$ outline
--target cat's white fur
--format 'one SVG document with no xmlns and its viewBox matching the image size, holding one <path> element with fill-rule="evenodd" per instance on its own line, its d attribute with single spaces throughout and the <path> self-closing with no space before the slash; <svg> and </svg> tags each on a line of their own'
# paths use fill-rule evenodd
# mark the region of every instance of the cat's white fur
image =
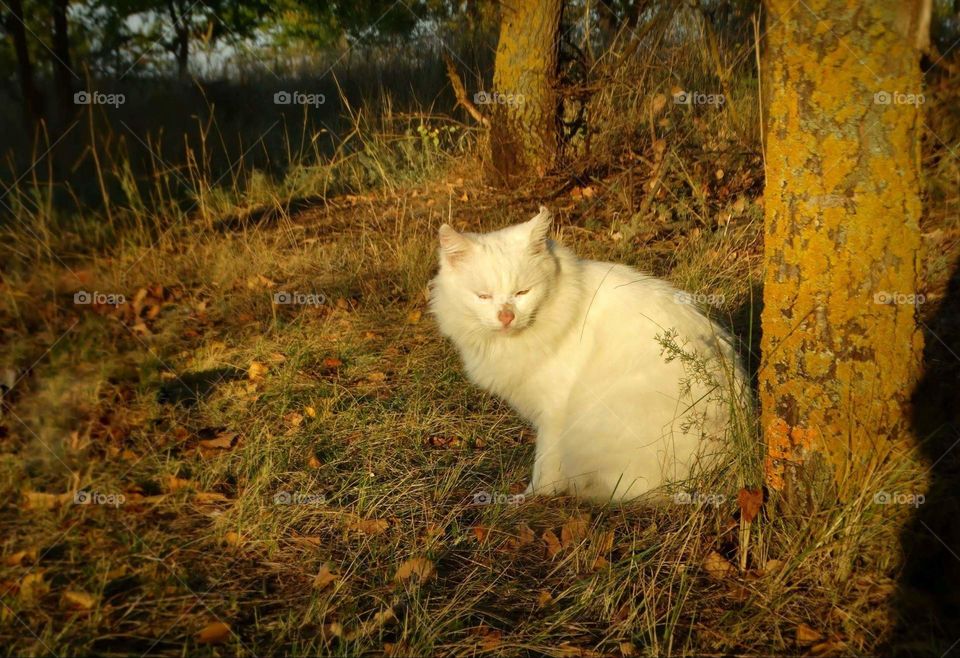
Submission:
<svg viewBox="0 0 960 658">
<path fill-rule="evenodd" d="M 730 409 L 677 359 L 667 360 L 659 338 L 675 329 L 677 345 L 717 366 L 720 381 L 742 381 L 743 376 L 726 334 L 669 284 L 620 264 L 584 260 L 548 238 L 553 216 L 544 208 L 530 221 L 487 234 L 460 234 L 446 224 L 440 230 L 440 271 L 432 282 L 431 307 L 441 330 L 457 347 L 471 381 L 505 400 L 537 428 L 536 453 L 529 493 L 568 493 L 595 500 L 627 500 L 665 483 L 685 478 L 696 461 L 715 449 L 707 435 L 723 436 Z M 515 319 L 504 329 L 497 312 L 511 310 Z"/>
</svg>

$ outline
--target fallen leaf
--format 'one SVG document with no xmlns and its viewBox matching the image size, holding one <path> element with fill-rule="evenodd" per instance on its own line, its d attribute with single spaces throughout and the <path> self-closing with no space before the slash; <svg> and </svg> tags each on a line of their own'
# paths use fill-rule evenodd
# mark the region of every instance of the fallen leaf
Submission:
<svg viewBox="0 0 960 658">
<path fill-rule="evenodd" d="M 519 524 L 517 531 L 517 541 L 519 546 L 525 546 L 534 542 L 536 538 L 534 531 L 526 524 Z"/>
<path fill-rule="evenodd" d="M 199 445 L 204 448 L 211 449 L 229 449 L 239 435 L 235 432 L 224 431 L 219 433 L 213 438 L 199 441 Z"/>
<path fill-rule="evenodd" d="M 581 541 L 587 536 L 589 525 L 589 517 L 582 516 L 578 516 L 567 521 L 561 528 L 561 544 L 563 548 L 567 548 Z"/>
<path fill-rule="evenodd" d="M 764 564 L 763 572 L 765 575 L 769 575 L 777 573 L 783 569 L 784 563 L 782 560 L 774 559 L 770 559 Z"/>
<path fill-rule="evenodd" d="M 322 464 L 316 456 L 312 455 L 308 458 L 307 465 L 311 468 L 315 469 L 320 468 Z"/>
<path fill-rule="evenodd" d="M 625 658 L 631 658 L 637 655 L 637 650 L 635 645 L 631 642 L 620 642 L 619 645 L 620 654 Z"/>
<path fill-rule="evenodd" d="M 478 542 L 483 543 L 489 534 L 489 528 L 484 526 L 477 525 L 470 528 L 473 535 L 474 535 Z"/>
<path fill-rule="evenodd" d="M 736 568 L 717 551 L 713 550 L 704 558 L 703 566 L 709 576 L 716 579 L 723 579 L 736 573 Z"/>
<path fill-rule="evenodd" d="M 63 593 L 62 600 L 65 607 L 80 610 L 89 610 L 96 606 L 97 599 L 90 594 L 82 591 L 72 590 L 68 590 Z"/>
<path fill-rule="evenodd" d="M 304 406 L 304 412 L 307 416 L 311 418 L 315 418 L 317 415 L 316 409 L 314 407 L 310 406 L 306 406 L 305 408 Z"/>
<path fill-rule="evenodd" d="M 67 492 L 63 494 L 53 494 L 41 492 L 29 491 L 24 491 L 23 493 L 25 504 L 25 508 L 30 509 L 50 510 L 62 506 L 73 498 L 72 492 Z"/>
<path fill-rule="evenodd" d="M 181 478 L 174 476 L 168 476 L 164 482 L 168 491 L 173 492 L 187 488 L 195 488 L 196 484 L 190 480 Z"/>
<path fill-rule="evenodd" d="M 420 322 L 422 315 L 422 311 L 419 309 L 415 309 L 410 311 L 407 317 L 407 324 L 417 324 Z"/>
<path fill-rule="evenodd" d="M 602 556 L 596 557 L 591 565 L 591 571 L 599 571 L 611 566 L 608 560 Z"/>
<path fill-rule="evenodd" d="M 807 645 L 815 643 L 823 639 L 823 635 L 819 632 L 811 627 L 803 623 L 799 623 L 796 629 L 796 643 L 799 645 Z"/>
<path fill-rule="evenodd" d="M 247 374 L 249 379 L 254 382 L 261 381 L 268 371 L 268 367 L 257 361 L 251 361 Z"/>
<path fill-rule="evenodd" d="M 377 371 L 370 373 L 367 377 L 367 379 L 372 382 L 382 382 L 387 379 L 387 375 L 382 372 Z"/>
<path fill-rule="evenodd" d="M 403 562 L 398 569 L 394 579 L 400 582 L 405 582 L 416 576 L 421 583 L 427 581 L 434 573 L 434 563 L 425 557 L 416 557 Z"/>
<path fill-rule="evenodd" d="M 227 545 L 237 547 L 242 545 L 243 541 L 242 536 L 238 533 L 234 531 L 228 531 L 224 536 L 224 541 Z"/>
<path fill-rule="evenodd" d="M 762 489 L 749 489 L 743 488 L 738 492 L 737 501 L 741 511 L 742 517 L 748 523 L 752 522 L 759 512 L 763 503 L 763 493 Z"/>
<path fill-rule="evenodd" d="M 196 492 L 194 496 L 195 500 L 200 503 L 225 502 L 231 500 L 223 494 L 216 492 Z"/>
<path fill-rule="evenodd" d="M 315 589 L 322 590 L 339 578 L 339 575 L 332 573 L 326 563 L 321 568 L 319 572 L 315 577 L 313 581 L 313 586 Z"/>
<path fill-rule="evenodd" d="M 541 608 L 546 606 L 553 602 L 553 598 L 551 593 L 547 590 L 540 590 L 537 600 L 537 606 Z"/>
<path fill-rule="evenodd" d="M 389 527 L 390 523 L 385 519 L 366 519 L 354 518 L 347 523 L 347 529 L 369 535 L 376 535 L 382 533 Z"/>
<path fill-rule="evenodd" d="M 541 537 L 545 545 L 547 557 L 553 559 L 557 554 L 561 552 L 562 548 L 560 541 L 552 530 L 545 530 Z"/>
<path fill-rule="evenodd" d="M 4 558 L 4 563 L 8 566 L 22 566 L 24 563 L 29 564 L 35 563 L 38 558 L 38 553 L 37 549 L 20 550 Z"/>
<path fill-rule="evenodd" d="M 35 601 L 49 592 L 50 588 L 49 584 L 44 579 L 44 572 L 41 570 L 27 574 L 20 582 L 19 587 L 20 598 L 29 602 Z"/>
<path fill-rule="evenodd" d="M 197 642 L 201 644 L 220 644 L 227 640 L 231 634 L 231 627 L 226 623 L 219 621 L 215 621 L 210 623 L 199 632 L 196 636 Z"/>
<path fill-rule="evenodd" d="M 324 368 L 331 369 L 335 369 L 340 368 L 343 364 L 342 360 L 334 357 L 326 357 L 322 363 Z"/>
</svg>

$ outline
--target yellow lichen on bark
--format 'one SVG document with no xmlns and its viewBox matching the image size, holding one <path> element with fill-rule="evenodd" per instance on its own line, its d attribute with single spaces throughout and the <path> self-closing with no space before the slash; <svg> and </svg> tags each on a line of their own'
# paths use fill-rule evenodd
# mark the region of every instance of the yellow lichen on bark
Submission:
<svg viewBox="0 0 960 658">
<path fill-rule="evenodd" d="M 770 0 L 764 78 L 767 111 L 764 298 L 762 350 L 764 359 L 759 375 L 762 424 L 768 448 L 767 480 L 770 487 L 782 490 L 815 453 L 822 456 L 843 491 L 842 474 L 851 474 L 909 437 L 906 406 L 919 373 L 922 340 L 911 295 L 917 293 L 920 207 L 919 148 L 920 105 L 910 104 L 908 94 L 921 94 L 919 55 L 895 26 L 902 2 L 883 0 L 868 3 L 834 0 Z"/>
<path fill-rule="evenodd" d="M 512 0 L 501 5 L 501 28 L 495 61 L 494 90 L 490 98 L 493 103 L 493 115 L 491 119 L 489 172 L 495 183 L 509 184 L 514 180 L 532 175 L 542 175 L 553 165 L 559 146 L 557 95 L 555 89 L 559 52 L 559 31 L 562 9 L 562 0 Z"/>
</svg>

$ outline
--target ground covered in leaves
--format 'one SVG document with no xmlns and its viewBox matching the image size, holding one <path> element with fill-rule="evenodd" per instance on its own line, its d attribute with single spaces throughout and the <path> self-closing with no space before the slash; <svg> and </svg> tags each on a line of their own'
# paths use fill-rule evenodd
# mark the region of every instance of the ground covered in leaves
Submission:
<svg viewBox="0 0 960 658">
<path fill-rule="evenodd" d="M 570 499 L 523 499 L 533 453 L 533 434 L 506 406 L 472 388 L 426 312 L 426 286 L 434 268 L 434 234 L 444 220 L 466 229 L 488 229 L 527 219 L 540 202 L 533 194 L 503 197 L 461 171 L 406 192 L 342 196 L 282 219 L 200 229 L 182 228 L 114 256 L 84 259 L 59 253 L 48 266 L 3 282 L 4 398 L 1 431 L 0 643 L 12 654 L 276 655 L 482 655 L 621 656 L 688 653 L 859 653 L 878 645 L 889 622 L 883 602 L 893 588 L 886 557 L 865 557 L 856 576 L 837 589 L 823 585 L 823 565 L 833 549 L 818 524 L 786 540 L 777 525 L 758 517 L 748 538 L 736 481 L 677 505 L 596 507 Z M 724 173 L 707 172 L 722 223 L 708 225 L 664 212 L 625 235 L 602 209 L 616 187 L 597 184 L 552 190 L 563 240 L 586 256 L 627 261 L 718 301 L 715 311 L 749 337 L 759 257 L 762 202 L 755 179 L 745 178 L 717 202 Z M 746 569 L 737 568 L 742 544 L 746 544 Z"/>
</svg>

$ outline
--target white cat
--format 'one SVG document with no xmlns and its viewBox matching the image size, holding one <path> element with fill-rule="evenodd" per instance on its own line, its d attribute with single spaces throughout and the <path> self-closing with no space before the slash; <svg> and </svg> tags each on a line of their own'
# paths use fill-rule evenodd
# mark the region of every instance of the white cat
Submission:
<svg viewBox="0 0 960 658">
<path fill-rule="evenodd" d="M 628 500 L 669 481 L 687 478 L 694 463 L 719 447 L 705 436 L 723 437 L 731 408 L 720 399 L 717 381 L 739 388 L 744 378 L 725 332 L 697 310 L 687 297 L 665 282 L 618 264 L 583 260 L 548 238 L 553 215 L 543 206 L 537 216 L 527 222 L 487 234 L 460 234 L 446 224 L 440 228 L 440 271 L 432 282 L 431 307 L 441 330 L 457 347 L 471 381 L 504 399 L 537 428 L 536 455 L 529 492 L 555 494 L 566 492 L 594 500 Z M 698 355 L 715 376 L 713 385 L 691 375 L 688 358 L 667 359 L 662 341 L 669 336 L 685 353 Z"/>
</svg>

